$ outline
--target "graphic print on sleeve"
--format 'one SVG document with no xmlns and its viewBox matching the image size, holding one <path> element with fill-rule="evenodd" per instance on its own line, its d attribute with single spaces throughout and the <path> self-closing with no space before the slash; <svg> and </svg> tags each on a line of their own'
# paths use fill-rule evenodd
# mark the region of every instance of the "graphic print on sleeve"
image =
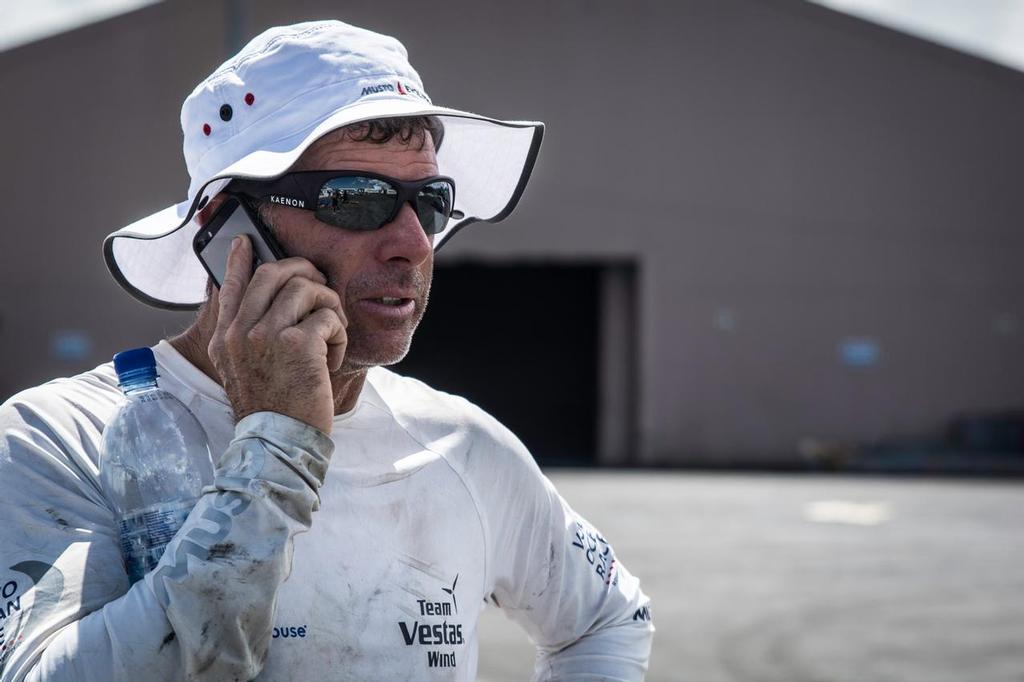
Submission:
<svg viewBox="0 0 1024 682">
<path fill-rule="evenodd" d="M 64 586 L 64 578 L 60 570 L 48 563 L 30 560 L 21 562 L 9 568 L 14 574 L 5 577 L 0 588 L 0 671 L 7 659 L 22 640 L 24 632 L 31 631 L 29 627 L 33 621 L 41 622 L 46 619 L 50 611 L 58 605 L 63 594 Z"/>
<path fill-rule="evenodd" d="M 618 586 L 618 575 L 616 569 L 616 559 L 613 549 L 606 539 L 591 525 L 577 515 L 575 519 L 575 528 L 570 542 L 583 556 L 593 569 L 596 576 L 602 580 L 605 585 Z"/>
</svg>

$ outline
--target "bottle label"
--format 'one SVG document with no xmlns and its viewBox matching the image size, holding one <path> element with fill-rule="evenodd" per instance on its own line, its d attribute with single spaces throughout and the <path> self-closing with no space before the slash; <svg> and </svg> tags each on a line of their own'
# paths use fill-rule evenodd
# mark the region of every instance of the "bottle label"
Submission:
<svg viewBox="0 0 1024 682">
<path fill-rule="evenodd" d="M 160 503 L 126 513 L 121 517 L 119 522 L 121 547 L 127 573 L 132 584 L 139 580 L 156 566 L 160 559 L 168 542 L 172 539 L 184 522 L 197 500 L 189 500 Z"/>
</svg>

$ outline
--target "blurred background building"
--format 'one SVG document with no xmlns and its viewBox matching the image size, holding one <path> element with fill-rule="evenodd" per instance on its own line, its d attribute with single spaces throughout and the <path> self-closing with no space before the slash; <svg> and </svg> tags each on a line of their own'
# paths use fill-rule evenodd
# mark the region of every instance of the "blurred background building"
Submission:
<svg viewBox="0 0 1024 682">
<path fill-rule="evenodd" d="M 1024 76 L 1013 68 L 800 0 L 632 1 L 369 3 L 174 0 L 151 4 L 0 52 L 4 247 L 0 251 L 0 398 L 41 381 L 90 369 L 123 348 L 151 344 L 186 327 L 192 315 L 152 310 L 121 292 L 103 266 L 99 247 L 105 234 L 184 197 L 187 188 L 178 118 L 181 102 L 200 79 L 248 39 L 270 25 L 332 16 L 402 38 L 434 101 L 499 117 L 544 120 L 548 130 L 533 180 L 516 213 L 504 223 L 469 227 L 440 252 L 430 309 L 402 370 L 475 400 L 515 430 L 543 463 L 563 464 L 796 467 L 1019 467 L 1024 458 L 1024 245 L 1022 180 Z"/>
</svg>

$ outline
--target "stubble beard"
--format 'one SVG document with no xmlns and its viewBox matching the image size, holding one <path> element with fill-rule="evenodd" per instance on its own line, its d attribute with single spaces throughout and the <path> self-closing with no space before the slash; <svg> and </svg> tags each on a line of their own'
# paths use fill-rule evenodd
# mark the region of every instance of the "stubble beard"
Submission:
<svg viewBox="0 0 1024 682">
<path fill-rule="evenodd" d="M 389 366 L 399 363 L 409 352 L 414 334 L 425 314 L 429 298 L 432 276 L 414 270 L 402 275 L 399 285 L 423 292 L 415 298 L 416 306 L 413 318 L 409 321 L 368 329 L 353 315 L 346 330 L 348 338 L 345 357 L 341 368 L 331 374 L 337 376 L 359 373 L 378 366 Z M 364 284 L 349 291 L 346 302 L 358 300 L 360 291 L 365 291 L 370 287 Z M 347 302 L 346 309 L 350 311 L 354 307 Z"/>
</svg>

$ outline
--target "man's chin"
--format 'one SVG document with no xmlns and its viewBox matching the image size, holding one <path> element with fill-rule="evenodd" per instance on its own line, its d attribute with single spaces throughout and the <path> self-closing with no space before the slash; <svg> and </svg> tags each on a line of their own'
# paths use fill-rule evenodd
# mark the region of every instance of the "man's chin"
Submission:
<svg viewBox="0 0 1024 682">
<path fill-rule="evenodd" d="M 336 372 L 332 372 L 332 376 L 351 374 L 365 371 L 373 367 L 395 365 L 405 358 L 408 353 L 411 343 L 409 342 L 402 343 L 382 344 L 377 345 L 371 349 L 351 348 L 347 349 L 346 356 L 340 369 Z"/>
</svg>

